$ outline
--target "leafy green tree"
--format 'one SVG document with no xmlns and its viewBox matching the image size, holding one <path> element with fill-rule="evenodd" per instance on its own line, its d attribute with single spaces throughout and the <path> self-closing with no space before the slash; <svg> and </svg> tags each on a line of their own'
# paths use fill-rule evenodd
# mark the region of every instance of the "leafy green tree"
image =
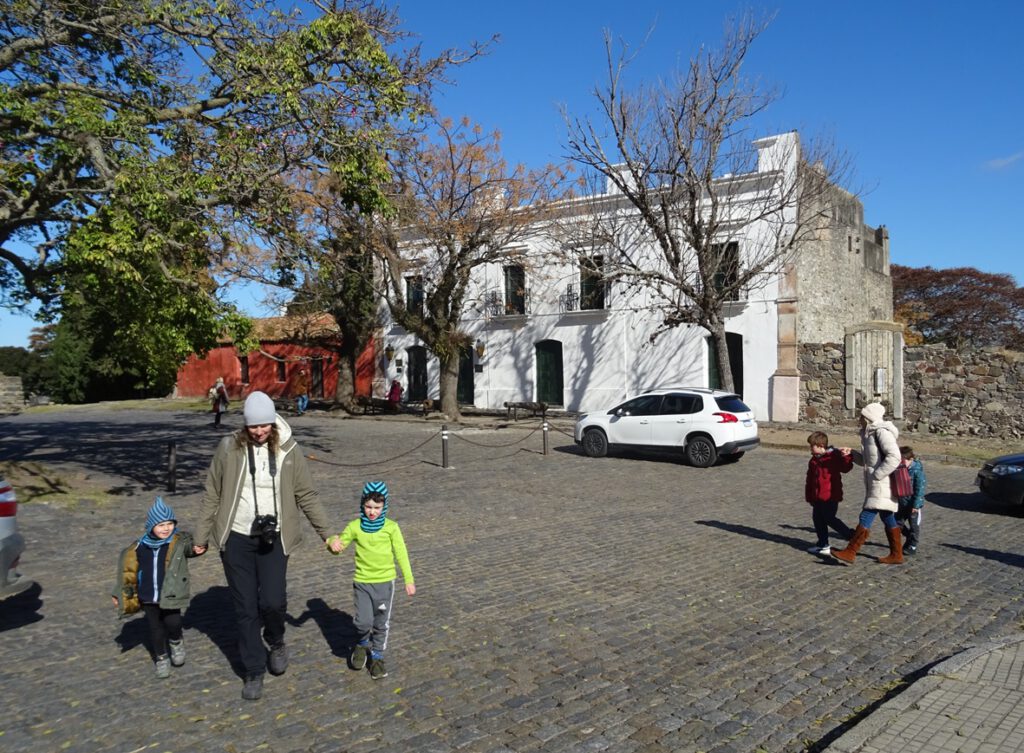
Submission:
<svg viewBox="0 0 1024 753">
<path fill-rule="evenodd" d="M 23 376 L 29 367 L 31 359 L 31 354 L 29 350 L 23 347 L 7 346 L 0 346 L 0 374 L 11 376 Z"/>
<path fill-rule="evenodd" d="M 209 326 L 204 342 L 219 332 L 230 309 L 216 302 L 217 276 L 240 251 L 239 228 L 259 234 L 287 202 L 283 176 L 297 169 L 333 173 L 345 201 L 370 209 L 387 204 L 379 187 L 389 174 L 382 150 L 391 120 L 416 117 L 432 84 L 455 59 L 453 52 L 423 62 L 416 49 L 396 50 L 403 38 L 393 12 L 371 1 L 311 0 L 307 19 L 262 0 L 0 0 L 4 18 L 0 33 L 0 302 L 18 305 L 35 298 L 60 310 L 60 299 L 81 282 L 110 301 L 171 307 L 156 318 L 186 317 L 174 336 L 191 336 L 199 319 Z M 125 333 L 149 314 L 123 305 L 111 313 L 126 316 Z M 149 298 L 147 291 L 156 288 L 164 295 Z M 146 290 L 124 296 L 132 286 Z"/>
</svg>

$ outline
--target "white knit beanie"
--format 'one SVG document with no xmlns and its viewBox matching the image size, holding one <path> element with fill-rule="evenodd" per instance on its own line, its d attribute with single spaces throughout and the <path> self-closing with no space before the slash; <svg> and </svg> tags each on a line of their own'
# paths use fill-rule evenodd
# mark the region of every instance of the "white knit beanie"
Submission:
<svg viewBox="0 0 1024 753">
<path fill-rule="evenodd" d="M 869 424 L 873 424 L 883 420 L 885 413 L 885 407 L 879 403 L 876 402 L 868 404 L 862 408 L 861 415 L 867 420 Z"/>
<path fill-rule="evenodd" d="M 243 411 L 245 426 L 272 424 L 276 421 L 276 409 L 272 400 L 265 392 L 257 391 L 252 393 L 246 398 Z"/>
</svg>

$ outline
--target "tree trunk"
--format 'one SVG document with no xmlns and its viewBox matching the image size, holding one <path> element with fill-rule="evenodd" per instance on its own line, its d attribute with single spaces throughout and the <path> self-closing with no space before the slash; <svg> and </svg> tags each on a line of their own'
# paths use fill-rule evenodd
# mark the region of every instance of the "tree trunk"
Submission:
<svg viewBox="0 0 1024 753">
<path fill-rule="evenodd" d="M 458 378 L 458 354 L 439 359 L 440 381 L 439 385 L 440 399 L 440 411 L 447 416 L 449 420 L 458 421 L 461 417 L 458 402 L 457 390 Z"/>
<path fill-rule="evenodd" d="M 338 361 L 338 377 L 334 399 L 335 403 L 351 414 L 356 411 L 355 390 L 356 364 L 360 350 L 356 342 L 350 342 L 351 338 L 346 337 L 337 351 Z"/>
<path fill-rule="evenodd" d="M 729 392 L 735 392 L 735 388 L 729 355 L 724 322 L 719 321 L 714 324 L 711 329 L 712 344 L 716 355 L 721 385 L 720 389 Z"/>
<path fill-rule="evenodd" d="M 335 403 L 351 413 L 354 409 L 354 377 L 355 373 L 354 360 L 346 354 L 338 353 L 338 377 L 334 399 Z"/>
</svg>

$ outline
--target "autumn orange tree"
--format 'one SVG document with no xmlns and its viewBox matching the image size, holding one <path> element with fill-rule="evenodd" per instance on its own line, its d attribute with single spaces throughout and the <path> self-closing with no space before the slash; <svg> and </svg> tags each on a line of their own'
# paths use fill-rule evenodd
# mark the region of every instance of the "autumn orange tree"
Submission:
<svg viewBox="0 0 1024 753">
<path fill-rule="evenodd" d="M 972 267 L 937 269 L 930 266 L 918 268 L 893 264 L 891 268 L 894 296 L 894 318 L 908 327 L 908 343 L 944 343 L 953 348 L 999 346 L 1024 351 L 1024 291 L 1009 274 L 987 273 Z"/>
<path fill-rule="evenodd" d="M 383 296 L 396 323 L 419 338 L 439 360 L 441 410 L 452 419 L 458 419 L 457 385 L 460 350 L 469 344 L 469 337 L 461 328 L 461 319 L 472 295 L 471 278 L 475 270 L 489 264 L 521 263 L 525 260 L 522 242 L 538 231 L 536 225 L 555 195 L 562 175 L 553 167 L 531 170 L 520 164 L 509 165 L 500 152 L 500 134 L 486 132 L 469 121 L 438 120 L 432 134 L 424 134 L 410 140 L 394 154 L 395 215 L 378 226 L 376 247 L 383 269 Z M 411 277 L 422 283 L 422 307 L 407 300 L 407 280 Z"/>
</svg>

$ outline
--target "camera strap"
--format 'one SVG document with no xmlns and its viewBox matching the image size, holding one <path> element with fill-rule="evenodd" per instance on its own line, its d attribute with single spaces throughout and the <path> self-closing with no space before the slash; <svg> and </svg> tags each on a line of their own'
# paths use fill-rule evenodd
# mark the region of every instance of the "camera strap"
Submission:
<svg viewBox="0 0 1024 753">
<path fill-rule="evenodd" d="M 256 476 L 256 463 L 253 445 L 250 442 L 247 446 L 249 470 L 252 481 L 255 516 L 259 517 L 259 511 Z M 268 455 L 269 474 L 271 478 L 273 495 L 273 514 L 277 518 L 276 491 L 276 486 L 275 481 L 277 469 L 276 454 L 269 446 L 267 447 Z"/>
</svg>

